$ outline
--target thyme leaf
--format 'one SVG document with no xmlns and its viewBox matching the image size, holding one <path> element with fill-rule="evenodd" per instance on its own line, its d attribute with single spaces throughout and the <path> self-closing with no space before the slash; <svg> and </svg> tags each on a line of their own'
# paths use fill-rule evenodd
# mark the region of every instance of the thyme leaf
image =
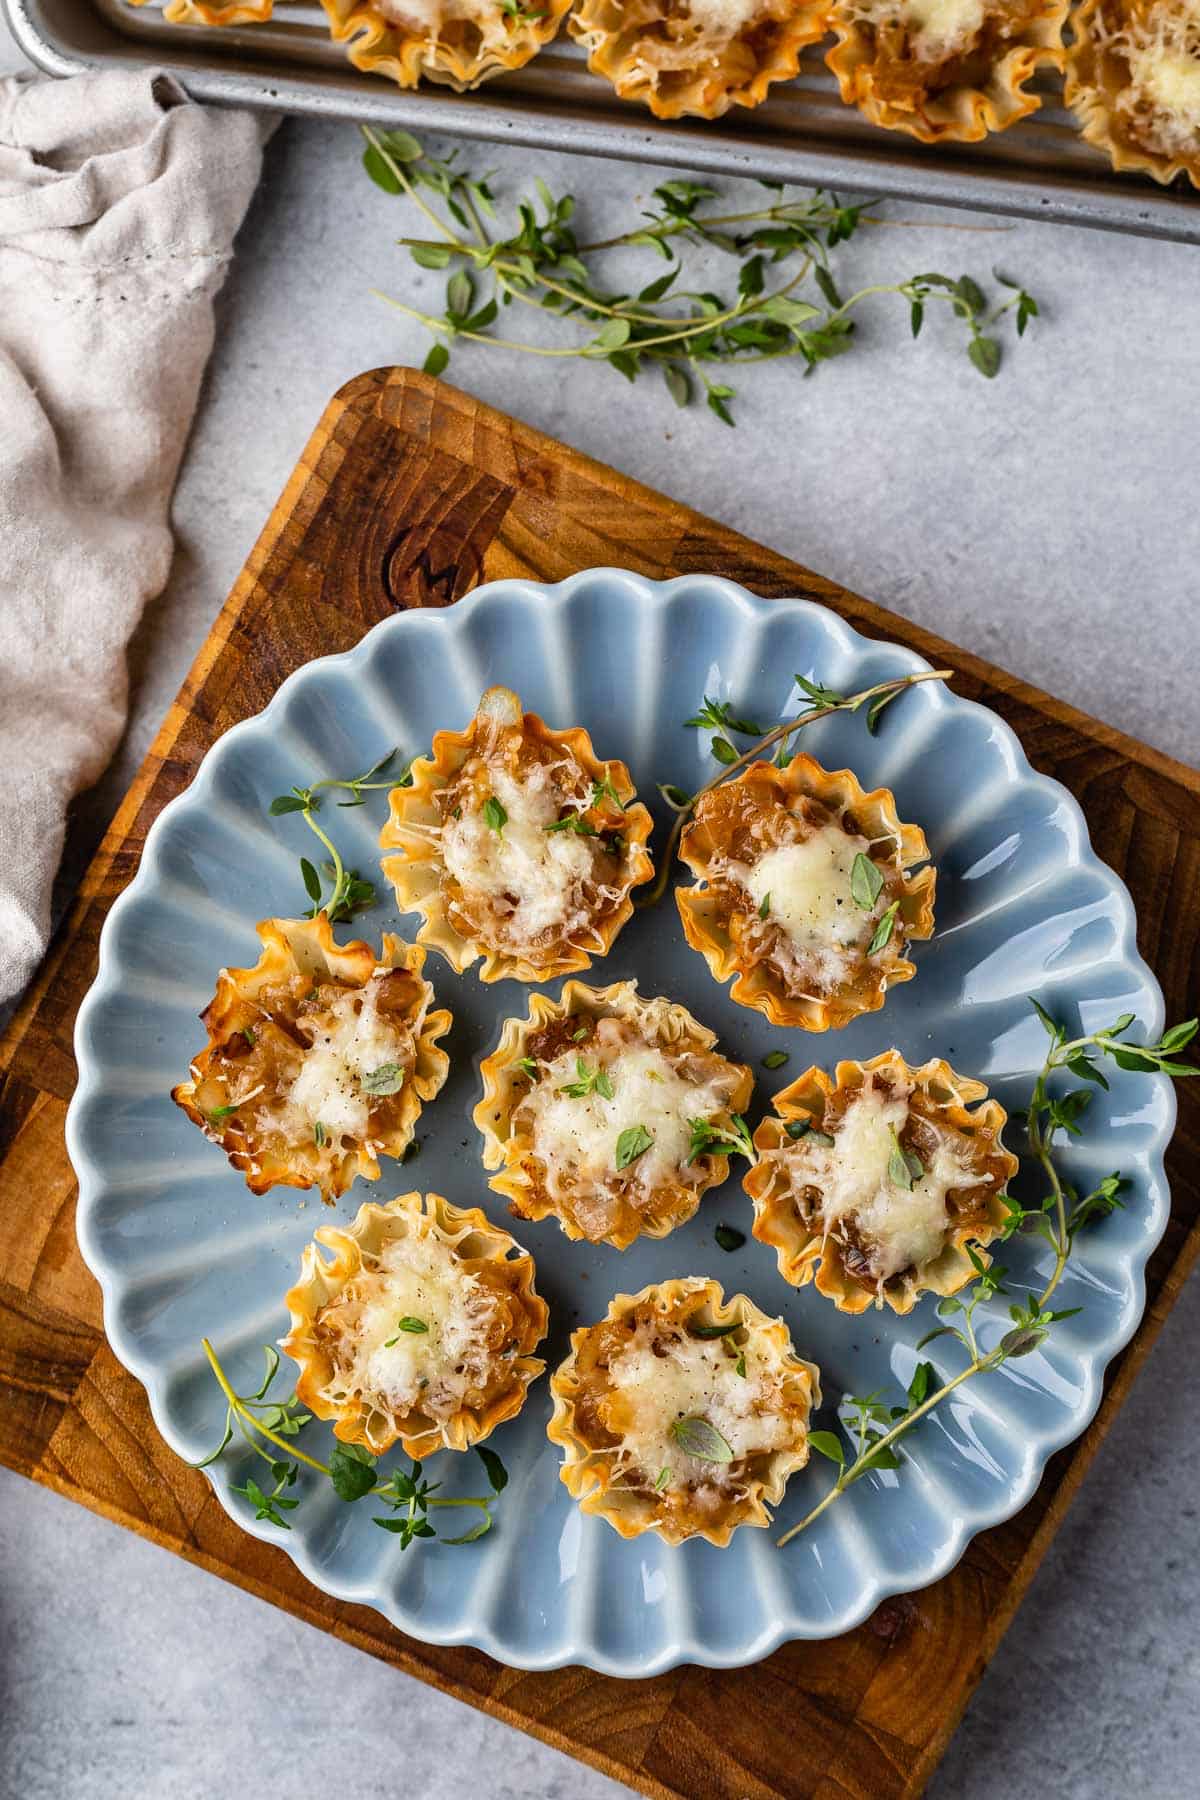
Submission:
<svg viewBox="0 0 1200 1800">
<path fill-rule="evenodd" d="M 690 1415 L 674 1420 L 669 1429 L 669 1434 L 675 1443 L 688 1455 L 697 1460 L 720 1464 L 730 1463 L 733 1459 L 733 1451 L 727 1440 L 708 1420 L 699 1415 Z"/>
<path fill-rule="evenodd" d="M 652 1147 L 655 1140 L 652 1134 L 640 1123 L 625 1129 L 618 1135 L 615 1154 L 615 1166 L 618 1171 L 623 1171 L 648 1150 Z"/>
</svg>

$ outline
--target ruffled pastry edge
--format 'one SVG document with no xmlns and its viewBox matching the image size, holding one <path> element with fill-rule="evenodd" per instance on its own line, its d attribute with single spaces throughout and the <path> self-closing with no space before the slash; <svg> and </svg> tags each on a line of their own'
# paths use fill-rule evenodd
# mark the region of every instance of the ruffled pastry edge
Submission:
<svg viewBox="0 0 1200 1800">
<path fill-rule="evenodd" d="M 777 1150 L 789 1141 L 785 1127 L 792 1121 L 822 1118 L 827 1101 L 836 1093 L 862 1086 L 866 1076 L 884 1069 L 931 1098 L 947 1124 L 971 1134 L 981 1125 L 995 1130 L 994 1153 L 1006 1171 L 990 1196 L 985 1222 L 962 1226 L 949 1233 L 940 1255 L 917 1266 L 911 1279 L 878 1287 L 853 1279 L 835 1256 L 825 1256 L 823 1234 L 809 1228 L 799 1216 L 789 1186 L 780 1184 L 772 1167 L 760 1160 L 745 1172 L 742 1183 L 755 1208 L 753 1236 L 776 1249 L 779 1274 L 797 1289 L 815 1281 L 816 1290 L 832 1300 L 839 1311 L 856 1315 L 885 1302 L 898 1316 L 910 1313 L 923 1292 L 952 1295 L 974 1280 L 979 1271 L 966 1251 L 969 1243 L 986 1266 L 990 1260 L 984 1248 L 1003 1233 L 1009 1215 L 1001 1197 L 1008 1180 L 1018 1171 L 1019 1159 L 1003 1146 L 1001 1134 L 1008 1115 L 982 1082 L 958 1075 L 944 1059 L 934 1059 L 914 1068 L 893 1048 L 865 1062 L 839 1061 L 832 1079 L 819 1067 L 811 1067 L 773 1098 L 777 1117 L 765 1117 L 754 1132 L 755 1151 Z"/>
<path fill-rule="evenodd" d="M 735 1321 L 749 1331 L 760 1331 L 786 1351 L 789 1370 L 807 1385 L 808 1396 L 802 1441 L 793 1449 L 767 1453 L 768 1472 L 751 1484 L 748 1515 L 720 1524 L 660 1519 L 655 1504 L 647 1496 L 615 1487 L 620 1471 L 610 1460 L 611 1452 L 591 1449 L 575 1429 L 574 1416 L 581 1383 L 577 1368 L 577 1356 L 594 1326 L 581 1328 L 571 1335 L 571 1351 L 551 1376 L 550 1389 L 554 1404 L 546 1435 L 565 1453 L 559 1476 L 584 1513 L 602 1517 L 626 1540 L 652 1530 L 668 1544 L 677 1545 L 697 1536 L 718 1547 L 726 1547 L 739 1526 L 766 1527 L 772 1522 L 768 1507 L 780 1503 L 789 1477 L 809 1461 L 808 1420 L 821 1403 L 819 1368 L 795 1354 L 786 1324 L 763 1313 L 748 1296 L 738 1293 L 726 1300 L 720 1283 L 710 1279 L 686 1276 L 648 1285 L 636 1294 L 616 1294 L 607 1308 L 606 1321 L 620 1319 L 653 1297 L 667 1313 L 674 1303 L 693 1297 L 705 1301 L 708 1323 L 725 1324 Z"/>
<path fill-rule="evenodd" d="M 626 764 L 597 759 L 588 733 L 581 727 L 553 731 L 535 714 L 524 712 L 518 697 L 507 688 L 493 687 L 483 694 L 475 716 L 463 732 L 440 731 L 433 737 L 431 758 L 416 759 L 410 767 L 411 784 L 395 787 L 389 795 L 389 817 L 380 834 L 380 847 L 397 853 L 382 857 L 382 870 L 394 889 L 398 910 L 422 915 L 416 941 L 438 951 L 459 974 L 482 958 L 480 980 L 489 983 L 508 978 L 538 984 L 584 969 L 606 954 L 634 910 L 629 891 L 652 876 L 653 865 L 646 846 L 654 825 L 648 810 L 639 802 Z M 621 829 L 625 842 L 622 879 L 623 900 L 598 931 L 602 946 L 593 952 L 567 945 L 559 955 L 543 963 L 492 948 L 459 934 L 447 916 L 440 878 L 443 865 L 439 848 L 427 835 L 441 824 L 432 796 L 452 782 L 474 748 L 476 727 L 482 717 L 508 728 L 520 724 L 528 735 L 568 751 L 593 781 L 608 780 L 626 807 Z"/>
<path fill-rule="evenodd" d="M 219 1144 L 253 1193 L 263 1194 L 276 1185 L 306 1189 L 316 1184 L 329 1204 L 348 1189 L 357 1174 L 373 1180 L 381 1174 L 376 1154 L 364 1145 L 343 1152 L 333 1142 L 319 1148 L 315 1143 L 289 1157 L 263 1158 L 248 1146 L 234 1114 L 219 1130 L 194 1099 L 207 1074 L 215 1052 L 257 1018 L 256 991 L 295 972 L 362 988 L 375 972 L 401 968 L 420 978 L 426 953 L 394 935 L 384 934 L 379 957 L 363 939 L 337 945 L 326 912 L 311 919 L 267 919 L 255 926 L 264 947 L 254 968 L 222 968 L 213 998 L 200 1017 L 209 1035 L 206 1045 L 190 1064 L 190 1078 L 172 1089 L 172 1098 L 211 1141 Z M 414 1069 L 400 1091 L 400 1121 L 379 1144 L 387 1155 L 399 1159 L 410 1143 L 424 1105 L 438 1094 L 449 1072 L 449 1057 L 437 1044 L 450 1029 L 453 1015 L 445 1008 L 428 1011 L 417 1039 Z M 432 986 L 426 981 L 427 1003 L 435 997 Z"/>
<path fill-rule="evenodd" d="M 760 1011 L 776 1026 L 797 1026 L 812 1032 L 841 1027 L 864 1013 L 882 1008 L 888 987 L 913 978 L 917 967 L 903 955 L 885 958 L 894 945 L 894 936 L 880 956 L 870 985 L 859 994 L 837 996 L 819 1001 L 786 995 L 779 972 L 763 962 L 745 965 L 720 920 L 707 883 L 708 849 L 714 846 L 705 821 L 694 818 L 682 834 L 678 856 L 699 879 L 691 886 L 676 887 L 675 896 L 687 942 L 704 957 L 715 980 L 722 984 L 735 976 L 729 996 L 740 1005 Z M 784 769 L 758 762 L 734 779 L 739 784 L 768 770 L 786 806 L 791 797 L 806 795 L 855 813 L 869 829 L 864 835 L 889 835 L 897 840 L 905 887 L 899 914 L 907 941 L 930 939 L 933 933 L 936 871 L 930 864 L 909 878 L 907 869 L 928 859 L 929 849 L 922 829 L 900 822 L 893 793 L 884 787 L 866 793 L 852 770 L 827 771 L 809 755 L 799 754 Z"/>
<path fill-rule="evenodd" d="M 512 1135 L 512 1113 L 530 1091 L 528 1080 L 518 1068 L 530 1037 L 557 1019 L 578 1015 L 625 1018 L 641 1029 L 657 1021 L 656 1040 L 662 1042 L 662 1028 L 674 1034 L 668 1047 L 682 1044 L 704 1053 L 712 1052 L 718 1035 L 703 1025 L 682 1004 L 658 998 L 644 999 L 638 994 L 636 981 L 626 980 L 600 989 L 569 979 L 556 1000 L 541 994 L 531 994 L 527 1017 L 505 1020 L 497 1048 L 481 1064 L 483 1095 L 473 1111 L 473 1119 L 483 1138 L 484 1168 L 499 1172 L 489 1176 L 489 1186 L 509 1199 L 518 1217 L 535 1220 L 553 1217 L 569 1239 L 603 1242 L 623 1251 L 640 1237 L 662 1238 L 694 1215 L 705 1192 L 728 1179 L 730 1158 L 716 1153 L 696 1159 L 708 1166 L 700 1185 L 681 1191 L 677 1206 L 658 1220 L 593 1241 L 548 1200 L 540 1203 L 532 1194 L 533 1179 L 525 1166 L 532 1145 Z M 725 1112 L 739 1115 L 749 1102 L 755 1080 L 748 1066 L 725 1059 L 741 1076 Z"/>
<path fill-rule="evenodd" d="M 464 1451 L 485 1440 L 497 1426 L 521 1412 L 531 1382 L 544 1371 L 545 1362 L 531 1353 L 546 1334 L 549 1308 L 536 1292 L 534 1259 L 505 1231 L 491 1224 L 479 1208 L 458 1208 L 438 1194 L 412 1191 L 384 1205 L 364 1202 L 350 1226 L 319 1226 L 302 1256 L 300 1278 L 285 1296 L 291 1327 L 279 1347 L 299 1365 L 295 1397 L 317 1418 L 334 1421 L 334 1434 L 340 1441 L 361 1444 L 378 1457 L 399 1442 L 408 1456 L 420 1459 L 442 1448 Z M 369 1412 L 360 1398 L 340 1407 L 324 1397 L 334 1369 L 327 1350 L 314 1334 L 320 1313 L 364 1267 L 364 1257 L 377 1255 L 387 1241 L 410 1235 L 437 1238 L 459 1257 L 502 1264 L 526 1322 L 517 1356 L 498 1360 L 509 1380 L 481 1409 L 464 1407 L 444 1421 L 409 1410 L 402 1425 L 392 1417 L 383 1432 L 373 1429 L 372 1420 L 384 1415 Z M 320 1253 L 319 1245 L 333 1253 L 328 1262 Z"/>
</svg>

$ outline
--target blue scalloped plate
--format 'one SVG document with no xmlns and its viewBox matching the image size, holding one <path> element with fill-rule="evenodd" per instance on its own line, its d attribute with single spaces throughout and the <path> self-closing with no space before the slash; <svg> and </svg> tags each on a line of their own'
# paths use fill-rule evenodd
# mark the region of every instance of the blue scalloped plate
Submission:
<svg viewBox="0 0 1200 1800">
<path fill-rule="evenodd" d="M 770 722 L 795 705 L 795 671 L 847 692 L 927 665 L 903 648 L 862 638 L 829 611 L 804 601 L 761 601 L 725 580 L 692 576 L 658 585 L 619 571 L 597 569 L 550 588 L 513 580 L 482 588 L 447 611 L 410 612 L 379 625 L 350 653 L 313 662 L 287 680 L 265 713 L 230 730 L 151 830 L 137 877 L 113 907 L 75 1037 L 80 1075 L 67 1133 L 80 1184 L 78 1227 L 83 1254 L 103 1286 L 106 1329 L 116 1354 L 146 1387 L 157 1427 L 180 1457 L 199 1460 L 219 1438 L 224 1409 L 198 1348 L 208 1334 L 243 1391 L 257 1382 L 262 1344 L 286 1329 L 282 1300 L 322 1206 L 287 1189 L 257 1199 L 171 1102 L 168 1091 L 204 1040 L 197 1018 L 221 965 L 255 961 L 254 921 L 303 906 L 296 859 L 313 848 L 302 819 L 267 819 L 269 798 L 295 784 L 366 767 L 391 745 L 418 753 L 438 727 L 462 727 L 485 685 L 507 683 L 554 726 L 586 725 L 602 755 L 626 759 L 644 798 L 665 780 L 693 790 L 714 771 L 705 736 L 681 725 L 705 693 Z M 1161 1158 L 1174 1118 L 1167 1078 L 1114 1073 L 1111 1092 L 1096 1094 L 1083 1140 L 1062 1153 L 1071 1179 L 1088 1184 L 1118 1165 L 1132 1181 L 1126 1207 L 1085 1236 L 1059 1294 L 1081 1310 L 1038 1351 L 962 1389 L 909 1439 L 905 1467 L 863 1479 L 806 1534 L 781 1552 L 769 1531 L 742 1530 L 728 1549 L 622 1540 L 600 1519 L 583 1519 L 557 1479 L 545 1381 L 493 1440 L 511 1472 L 494 1533 L 467 1549 L 424 1544 L 408 1551 L 325 1487 L 306 1493 L 289 1532 L 255 1522 L 230 1485 L 246 1480 L 249 1458 L 232 1450 L 210 1474 L 222 1503 L 246 1529 L 283 1547 L 315 1584 L 339 1598 L 371 1604 L 418 1639 L 472 1645 L 522 1668 L 579 1662 L 613 1674 L 646 1676 L 687 1660 L 720 1667 L 751 1663 L 788 1638 L 834 1636 L 859 1622 L 884 1596 L 930 1583 L 954 1565 L 972 1535 L 1014 1513 L 1033 1493 L 1049 1455 L 1084 1430 L 1098 1402 L 1105 1365 L 1132 1334 L 1144 1308 L 1143 1268 L 1169 1216 Z M 1154 1034 L 1162 1028 L 1162 997 L 1137 948 L 1128 892 L 1092 851 L 1081 812 L 1062 786 L 1032 771 L 1013 733 L 991 712 L 934 683 L 905 692 L 871 738 L 860 715 L 836 715 L 807 729 L 804 745 L 826 764 L 896 791 L 901 816 L 924 826 L 939 871 L 937 935 L 915 949 L 918 976 L 840 1034 L 783 1033 L 731 1002 L 686 944 L 672 903 L 634 917 L 592 979 L 628 978 L 680 1000 L 720 1033 L 726 1052 L 755 1066 L 771 1048 L 790 1051 L 788 1069 L 761 1078 L 754 1112 L 807 1065 L 897 1047 L 914 1063 L 941 1054 L 1019 1111 L 1046 1044 L 1026 998 L 1032 991 L 1071 1026 L 1096 1027 L 1129 1010 Z M 787 1320 L 798 1350 L 819 1363 L 826 1396 L 907 1385 L 931 1311 L 844 1318 L 817 1294 L 785 1286 L 766 1246 L 720 1251 L 713 1227 L 723 1221 L 749 1232 L 751 1208 L 735 1177 L 669 1238 L 617 1251 L 566 1242 L 552 1221 L 520 1227 L 553 1316 L 547 1358 L 560 1359 L 573 1326 L 601 1317 L 612 1294 L 677 1274 L 712 1276 Z M 418 1185 L 508 1219 L 486 1186 L 471 1116 L 481 1059 L 527 991 L 455 975 L 433 956 L 426 970 L 454 1017 L 451 1080 L 421 1121 L 419 1160 L 345 1195 L 338 1214 Z M 332 815 L 347 861 L 372 872 L 385 796 Z M 817 1460 L 791 1482 L 778 1526 L 801 1517 L 827 1485 L 829 1465 Z M 1020 1238 L 1008 1258 L 1017 1285 L 1035 1284 L 1048 1265 L 1045 1246 Z M 442 1454 L 436 1473 L 461 1492 L 479 1486 L 478 1460 Z M 354 927 L 369 938 L 398 925 L 393 907 L 382 902 Z M 931 1349 L 938 1368 L 955 1368 L 955 1346 Z M 993 1343 L 1007 1322 L 999 1311 L 983 1333 Z M 315 1423 L 308 1434 L 319 1455 L 329 1431 Z"/>
</svg>

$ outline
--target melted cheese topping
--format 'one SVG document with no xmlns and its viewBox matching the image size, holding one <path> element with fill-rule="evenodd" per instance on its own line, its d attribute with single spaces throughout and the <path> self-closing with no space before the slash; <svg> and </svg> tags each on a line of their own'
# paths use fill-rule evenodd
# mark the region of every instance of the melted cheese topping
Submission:
<svg viewBox="0 0 1200 1800">
<path fill-rule="evenodd" d="M 381 1015 L 378 1009 L 378 978 L 372 978 L 362 991 L 361 1009 L 357 992 L 347 992 L 332 1003 L 315 1032 L 311 1050 L 306 1053 L 299 1075 L 288 1092 L 283 1128 L 296 1138 L 310 1138 L 319 1122 L 329 1136 L 366 1137 L 372 1099 L 362 1088 L 363 1078 L 391 1063 L 403 1062 L 409 1048 L 409 1032 Z"/>
<path fill-rule="evenodd" d="M 751 1340 L 744 1348 L 746 1376 L 736 1373 L 736 1358 L 722 1341 L 690 1337 L 658 1340 L 658 1350 L 667 1345 L 667 1356 L 656 1353 L 653 1326 L 643 1323 L 629 1346 L 611 1360 L 608 1369 L 609 1392 L 602 1407 L 606 1427 L 620 1437 L 622 1457 L 654 1481 L 664 1467 L 671 1472 L 666 1487 L 684 1482 L 728 1485 L 737 1480 L 729 1465 L 690 1457 L 672 1435 L 672 1427 L 683 1418 L 703 1418 L 722 1435 L 736 1460 L 789 1447 L 797 1440 L 797 1421 L 780 1410 L 779 1395 L 785 1368 L 783 1350 L 771 1339 Z"/>
<path fill-rule="evenodd" d="M 442 830 L 442 855 L 447 869 L 466 893 L 501 902 L 505 915 L 499 922 L 505 939 L 519 946 L 551 930 L 567 935 L 589 919 L 582 890 L 594 871 L 594 839 L 571 831 L 546 829 L 558 820 L 563 802 L 550 769 L 537 763 L 519 781 L 500 765 L 491 767 L 492 791 L 508 816 L 500 831 L 489 826 L 481 809 L 464 809 L 461 819 L 449 819 Z"/>
<path fill-rule="evenodd" d="M 612 1091 L 611 1100 L 596 1091 L 576 1098 L 560 1090 L 578 1081 L 577 1060 L 595 1070 L 595 1059 L 568 1051 L 546 1066 L 532 1092 L 523 1100 L 517 1113 L 528 1120 L 533 1151 L 546 1168 L 546 1188 L 554 1196 L 617 1178 L 616 1153 L 621 1132 L 640 1126 L 650 1133 L 654 1143 L 623 1171 L 619 1178 L 647 1190 L 680 1178 L 689 1155 L 692 1118 L 708 1119 L 727 1105 L 728 1083 L 719 1079 L 701 1085 L 686 1081 L 657 1046 L 635 1045 L 624 1049 L 607 1068 Z"/>
<path fill-rule="evenodd" d="M 1155 103 L 1178 117 L 1193 130 L 1200 129 L 1200 57 L 1192 57 L 1160 47 L 1137 51 L 1131 63 L 1133 83 L 1143 88 Z"/>
<path fill-rule="evenodd" d="M 868 853 L 868 840 L 848 834 L 837 825 L 830 823 L 804 840 L 770 850 L 748 869 L 732 869 L 749 893 L 756 910 L 767 907 L 766 919 L 780 927 L 792 949 L 823 985 L 832 985 L 846 976 L 852 948 L 865 945 L 883 908 L 883 895 L 870 910 L 858 906 L 851 893 L 851 876 L 856 855 Z"/>
<path fill-rule="evenodd" d="M 909 1189 L 892 1180 L 888 1167 L 908 1117 L 907 1097 L 888 1097 L 873 1088 L 864 1088 L 850 1104 L 837 1128 L 832 1146 L 821 1145 L 806 1135 L 783 1153 L 796 1186 L 811 1185 L 821 1190 L 820 1217 L 827 1232 L 843 1221 L 851 1222 L 869 1254 L 879 1283 L 905 1269 L 927 1263 L 941 1252 L 949 1226 L 948 1191 L 986 1184 L 993 1177 L 974 1171 L 961 1147 L 951 1138 L 940 1138 L 931 1164 Z"/>
<path fill-rule="evenodd" d="M 985 0 L 902 0 L 902 18 L 913 34 L 914 47 L 920 60 L 939 61 L 973 40 L 981 28 L 985 12 Z"/>
<path fill-rule="evenodd" d="M 359 1395 L 394 1415 L 416 1408 L 436 1418 L 447 1418 L 462 1407 L 470 1391 L 486 1387 L 492 1363 L 487 1334 L 498 1298 L 465 1269 L 446 1244 L 437 1238 L 412 1236 L 390 1240 L 382 1249 L 377 1265 L 357 1276 L 320 1316 L 320 1325 L 333 1335 L 338 1392 Z M 428 1328 L 424 1332 L 399 1330 L 401 1318 L 419 1321 Z"/>
<path fill-rule="evenodd" d="M 731 39 L 761 11 L 761 0 L 687 0 L 687 11 L 704 35 L 722 39 Z"/>
</svg>

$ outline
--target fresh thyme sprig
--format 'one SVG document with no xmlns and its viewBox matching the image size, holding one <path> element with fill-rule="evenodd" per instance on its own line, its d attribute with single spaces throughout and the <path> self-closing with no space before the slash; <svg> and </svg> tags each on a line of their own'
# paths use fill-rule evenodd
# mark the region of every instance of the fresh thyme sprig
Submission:
<svg viewBox="0 0 1200 1800">
<path fill-rule="evenodd" d="M 704 1118 L 688 1119 L 690 1138 L 687 1166 L 691 1165 L 702 1155 L 742 1156 L 752 1163 L 757 1160 L 752 1139 L 746 1120 L 740 1115 L 730 1115 L 730 1127 L 725 1129 Z"/>
<path fill-rule="evenodd" d="M 848 696 L 796 676 L 797 685 L 813 700 L 809 708 L 761 736 L 747 751 L 726 761 L 724 753 L 715 753 L 722 766 L 720 772 L 691 796 L 672 784 L 660 784 L 659 792 L 675 815 L 653 884 L 634 904 L 641 909 L 658 904 L 666 891 L 675 855 L 684 826 L 699 800 L 756 760 L 772 745 L 780 745 L 778 760 L 783 762 L 791 737 L 819 718 L 841 711 L 855 712 L 867 704 L 868 728 L 875 732 L 882 708 L 905 689 L 927 681 L 949 680 L 954 671 L 943 669 L 894 678 Z M 728 729 L 740 729 L 727 720 Z"/>
<path fill-rule="evenodd" d="M 631 230 L 590 244 L 578 241 L 573 196 L 555 197 L 538 178 L 535 197 L 517 200 L 515 225 L 504 235 L 488 176 L 476 177 L 454 160 L 431 157 L 411 133 L 363 127 L 365 172 L 387 193 L 406 197 L 423 215 L 434 236 L 400 238 L 419 267 L 450 270 L 443 312 L 430 313 L 381 293 L 379 297 L 436 335 L 424 368 L 439 376 L 450 363 L 450 347 L 463 340 L 546 358 L 604 361 L 629 381 L 656 367 L 674 403 L 686 407 L 700 391 L 714 416 L 731 427 L 735 388 L 708 375 L 707 366 L 740 367 L 798 357 L 806 373 L 854 347 L 855 311 L 871 297 L 895 294 L 908 303 L 913 338 L 920 334 L 928 306 L 941 302 L 965 329 L 967 355 L 980 374 L 994 378 L 1004 354 L 995 330 L 1013 309 L 1018 337 L 1040 310 L 1032 295 L 1003 277 L 994 277 L 1014 294 L 993 308 L 973 277 L 923 273 L 898 282 L 871 284 L 843 298 L 833 271 L 831 254 L 864 226 L 882 223 L 861 204 L 845 205 L 833 194 L 786 199 L 777 183 L 764 183 L 780 196 L 765 207 L 735 212 L 705 210 L 718 190 L 688 179 L 669 179 L 654 190 L 654 205 Z M 553 346 L 498 336 L 493 329 L 502 307 L 515 303 L 584 327 L 586 335 Z M 635 292 L 613 291 L 589 264 L 608 250 L 648 248 L 672 266 Z M 714 249 L 736 260 L 735 294 L 687 287 L 679 250 L 686 246 Z M 771 287 L 767 270 L 798 257 L 795 269 Z M 813 300 L 795 297 L 811 277 Z"/>
<path fill-rule="evenodd" d="M 330 894 L 323 901 L 324 883 L 321 872 L 306 858 L 300 858 L 301 877 L 312 905 L 306 916 L 315 917 L 324 910 L 333 924 L 347 920 L 375 903 L 375 885 L 360 878 L 357 870 L 347 869 L 333 840 L 317 822 L 315 816 L 320 809 L 324 790 L 348 791 L 350 799 L 335 803 L 343 810 L 364 805 L 366 792 L 411 784 L 410 762 L 381 780 L 374 778 L 388 771 L 399 753 L 395 747 L 362 774 L 351 778 L 325 778 L 307 787 L 296 787 L 272 800 L 267 810 L 271 817 L 299 813 L 330 855 L 322 864 L 323 875 L 330 880 Z"/>
<path fill-rule="evenodd" d="M 1013 1298 L 1003 1284 L 1008 1272 L 999 1264 L 987 1265 L 975 1249 L 967 1248 L 977 1276 L 968 1293 L 943 1297 L 936 1309 L 940 1323 L 917 1343 L 917 1351 L 942 1336 L 954 1337 L 968 1354 L 965 1366 L 942 1381 L 931 1362 L 918 1362 L 903 1404 L 889 1405 L 879 1393 L 846 1398 L 840 1413 L 850 1444 L 850 1455 L 835 1432 L 810 1432 L 811 1448 L 838 1465 L 837 1480 L 803 1519 L 776 1541 L 781 1548 L 814 1523 L 854 1483 L 871 1470 L 900 1468 L 899 1445 L 908 1432 L 961 1385 L 1039 1347 L 1055 1324 L 1082 1309 L 1053 1310 L 1049 1304 L 1062 1279 L 1081 1228 L 1121 1206 L 1125 1182 L 1118 1171 L 1108 1175 L 1083 1197 L 1061 1176 L 1054 1159 L 1055 1134 L 1081 1135 L 1080 1121 L 1093 1095 L 1090 1085 L 1052 1094 L 1051 1080 L 1063 1071 L 1106 1089 L 1109 1082 L 1095 1059 L 1108 1057 L 1120 1068 L 1143 1072 L 1159 1071 L 1179 1078 L 1200 1075 L 1200 1067 L 1177 1059 L 1200 1029 L 1197 1018 L 1175 1025 L 1153 1044 L 1131 1045 L 1124 1036 L 1136 1021 L 1127 1013 L 1105 1029 L 1073 1038 L 1036 1000 L 1030 1000 L 1051 1041 L 1024 1119 L 1028 1148 L 1048 1184 L 1039 1204 L 1028 1209 L 1006 1194 L 1005 1240 L 1018 1231 L 1042 1237 L 1054 1254 L 1053 1270 L 1039 1294 L 1027 1290 L 1023 1300 Z M 979 1307 L 998 1297 L 1008 1298 L 1010 1325 L 990 1351 L 980 1345 L 976 1317 Z"/>
<path fill-rule="evenodd" d="M 312 1418 L 299 1407 L 294 1395 L 281 1402 L 270 1399 L 268 1394 L 280 1365 L 279 1353 L 271 1346 L 264 1346 L 266 1373 L 258 1389 L 249 1395 L 236 1394 L 208 1338 L 201 1345 L 227 1403 L 225 1428 L 219 1445 L 196 1466 L 206 1468 L 225 1451 L 236 1431 L 269 1469 L 273 1485 L 268 1490 L 251 1478 L 232 1489 L 255 1506 L 255 1516 L 286 1530 L 292 1528 L 284 1513 L 295 1509 L 300 1502 L 284 1491 L 295 1485 L 302 1464 L 327 1477 L 339 1499 L 349 1504 L 370 1496 L 391 1509 L 393 1516 L 374 1517 L 372 1523 L 399 1537 L 402 1551 L 414 1540 L 438 1537 L 427 1515 L 434 1509 L 474 1509 L 482 1515 L 463 1534 L 438 1540 L 450 1546 L 474 1542 L 493 1527 L 492 1505 L 507 1483 L 507 1472 L 497 1454 L 483 1445 L 474 1447 L 486 1471 L 491 1492 L 484 1496 L 436 1498 L 440 1485 L 423 1479 L 421 1462 L 413 1460 L 407 1472 L 396 1469 L 380 1481 L 375 1459 L 360 1445 L 337 1443 L 327 1464 L 290 1442 Z M 401 1329 L 413 1329 L 417 1321 L 401 1320 Z M 272 1455 L 260 1439 L 283 1455 Z"/>
</svg>

